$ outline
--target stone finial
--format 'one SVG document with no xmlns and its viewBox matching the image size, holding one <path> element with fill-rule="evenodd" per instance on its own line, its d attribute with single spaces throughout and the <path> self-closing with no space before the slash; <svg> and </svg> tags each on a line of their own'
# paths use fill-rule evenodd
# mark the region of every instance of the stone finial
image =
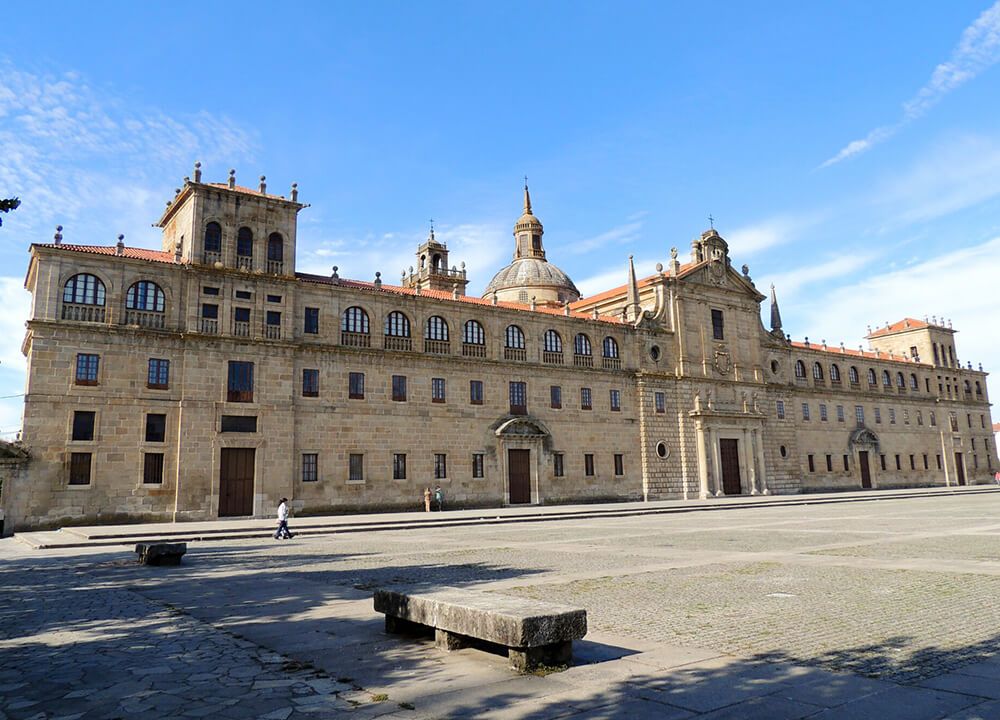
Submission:
<svg viewBox="0 0 1000 720">
<path fill-rule="evenodd" d="M 201 161 L 196 161 L 194 165 L 194 182 L 199 183 L 201 182 L 202 173 L 201 168 Z"/>
<path fill-rule="evenodd" d="M 453 283 L 452 290 L 452 299 L 454 300 L 458 300 L 459 298 L 459 294 L 458 283 Z"/>
<path fill-rule="evenodd" d="M 229 189 L 235 189 L 236 183 L 236 169 L 230 169 L 229 173 L 228 184 Z"/>
<path fill-rule="evenodd" d="M 337 266 L 333 266 L 332 269 L 331 279 L 335 281 L 339 279 L 339 273 L 338 275 L 339 267 Z"/>
<path fill-rule="evenodd" d="M 744 278 L 749 278 L 749 268 L 748 264 L 743 264 L 741 269 L 743 274 Z"/>
<path fill-rule="evenodd" d="M 568 317 L 569 315 L 570 317 L 570 303 L 567 299 L 564 303 L 564 315 Z"/>
<path fill-rule="evenodd" d="M 421 295 L 421 286 L 419 282 L 414 286 L 414 291 L 415 295 Z"/>
<path fill-rule="evenodd" d="M 824 351 L 827 350 L 827 344 L 825 339 L 820 340 L 822 344 L 822 348 Z"/>
<path fill-rule="evenodd" d="M 381 273 L 377 271 L 375 274 L 374 285 L 376 288 L 380 288 L 382 286 Z"/>
<path fill-rule="evenodd" d="M 841 341 L 840 344 L 840 350 L 842 354 L 846 352 L 845 345 L 843 341 Z"/>
<path fill-rule="evenodd" d="M 57 225 L 55 234 L 54 235 L 54 243 L 57 245 L 61 244 L 63 238 L 62 231 L 64 226 Z"/>
<path fill-rule="evenodd" d="M 181 188 L 175 188 L 175 197 L 180 194 L 181 190 Z"/>
<path fill-rule="evenodd" d="M 595 320 L 599 319 L 599 313 L 596 307 L 592 309 L 592 318 Z"/>
<path fill-rule="evenodd" d="M 189 184 L 190 182 L 190 178 L 189 176 L 185 176 L 183 179 L 185 185 Z"/>
<path fill-rule="evenodd" d="M 174 261 L 177 265 L 181 262 L 183 251 L 183 244 L 182 240 L 175 243 L 174 252 Z"/>
<path fill-rule="evenodd" d="M 678 251 L 676 247 L 672 247 L 670 251 L 670 254 L 671 260 L 676 261 L 678 257 Z"/>
<path fill-rule="evenodd" d="M 809 348 L 810 344 L 808 336 L 805 336 L 804 339 L 804 345 Z"/>
<path fill-rule="evenodd" d="M 537 306 L 536 303 L 536 296 L 533 295 L 531 298 L 530 305 L 530 310 L 535 311 Z"/>
<path fill-rule="evenodd" d="M 405 281 L 407 274 L 405 269 L 404 268 L 401 272 L 401 281 Z"/>
<path fill-rule="evenodd" d="M 496 291 L 494 291 L 491 296 L 491 304 L 495 307 L 498 303 L 498 296 Z"/>
<path fill-rule="evenodd" d="M 866 326 L 867 330 L 867 334 L 870 335 L 872 334 L 872 328 L 870 324 Z"/>
<path fill-rule="evenodd" d="M 948 321 L 948 327 L 949 329 L 953 329 L 952 321 L 950 318 Z"/>
<path fill-rule="evenodd" d="M 266 193 L 266 175 L 261 175 L 259 179 L 259 191 L 262 195 Z"/>
<path fill-rule="evenodd" d="M 657 263 L 655 267 L 657 273 L 662 273 L 663 271 L 663 267 L 662 263 Z"/>
<path fill-rule="evenodd" d="M 124 244 L 124 238 L 125 238 L 124 234 L 119 234 L 116 245 L 116 255 L 120 256 L 123 255 L 125 245 Z"/>
<path fill-rule="evenodd" d="M 298 202 L 298 184 L 293 182 L 291 186 L 290 198 L 292 202 Z"/>
<path fill-rule="evenodd" d="M 973 369 L 971 361 L 968 361 L 967 365 L 967 369 L 971 370 Z"/>
<path fill-rule="evenodd" d="M 978 368 L 979 372 L 983 372 L 983 367 L 981 361 L 978 365 Z"/>
<path fill-rule="evenodd" d="M 931 317 L 932 321 L 932 324 L 937 325 L 937 317 L 936 315 L 932 315 Z"/>
</svg>

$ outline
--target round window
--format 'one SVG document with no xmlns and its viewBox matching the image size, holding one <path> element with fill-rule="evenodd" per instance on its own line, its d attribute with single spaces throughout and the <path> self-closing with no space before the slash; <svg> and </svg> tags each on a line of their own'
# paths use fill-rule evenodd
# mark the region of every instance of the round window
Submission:
<svg viewBox="0 0 1000 720">
<path fill-rule="evenodd" d="M 787 456 L 787 451 L 786 447 L 783 445 L 781 446 L 780 447 L 780 454 L 783 458 Z"/>
<path fill-rule="evenodd" d="M 659 360 L 661 352 L 658 345 L 652 345 L 649 351 L 650 356 L 654 362 Z"/>
<path fill-rule="evenodd" d="M 777 374 L 779 369 L 779 365 L 777 361 L 776 360 L 772 360 L 770 364 L 772 374 Z"/>
<path fill-rule="evenodd" d="M 662 459 L 666 459 L 669 455 L 669 450 L 665 443 L 661 441 L 656 446 L 656 452 L 658 456 Z"/>
</svg>

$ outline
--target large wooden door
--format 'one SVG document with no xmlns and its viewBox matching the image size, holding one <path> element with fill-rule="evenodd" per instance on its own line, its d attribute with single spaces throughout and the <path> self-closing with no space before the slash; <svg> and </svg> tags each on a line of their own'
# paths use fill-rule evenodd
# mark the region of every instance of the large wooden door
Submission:
<svg viewBox="0 0 1000 720">
<path fill-rule="evenodd" d="M 255 450 L 251 448 L 223 448 L 221 452 L 221 459 L 219 501 L 219 517 L 248 516 L 253 515 L 253 498 Z"/>
<path fill-rule="evenodd" d="M 955 452 L 955 460 L 957 475 L 958 485 L 962 486 L 966 485 L 965 471 L 962 452 Z"/>
<path fill-rule="evenodd" d="M 508 449 L 509 500 L 509 504 L 522 504 L 531 502 L 530 479 L 530 450 L 520 449 Z"/>
<path fill-rule="evenodd" d="M 742 493 L 740 478 L 740 468 L 738 444 L 738 439 L 719 439 L 723 488 L 725 495 L 738 495 Z"/>
<path fill-rule="evenodd" d="M 869 489 L 872 487 L 869 463 L 869 455 L 867 451 L 859 451 L 859 463 L 861 474 L 861 487 Z"/>
</svg>

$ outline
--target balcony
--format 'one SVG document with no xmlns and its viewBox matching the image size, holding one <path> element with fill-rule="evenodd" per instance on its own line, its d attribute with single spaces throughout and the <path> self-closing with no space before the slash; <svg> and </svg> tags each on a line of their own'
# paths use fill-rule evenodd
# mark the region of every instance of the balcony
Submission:
<svg viewBox="0 0 1000 720">
<path fill-rule="evenodd" d="M 125 310 L 124 324 L 128 325 L 154 329 L 163 329 L 165 326 L 165 317 L 164 313 L 140 311 L 136 310 Z"/>
<path fill-rule="evenodd" d="M 266 261 L 266 272 L 269 274 L 283 274 L 283 261 L 279 260 L 270 260 L 270 259 Z"/>
<path fill-rule="evenodd" d="M 248 270 L 252 270 L 253 264 L 253 260 L 252 256 L 237 255 L 237 268 L 242 269 Z"/>
<path fill-rule="evenodd" d="M 264 328 L 264 332 L 265 338 L 270 339 L 281 339 L 281 326 L 272 324 L 265 324 Z"/>
<path fill-rule="evenodd" d="M 620 358 L 603 357 L 603 368 L 613 370 L 620 370 L 622 366 Z"/>
<path fill-rule="evenodd" d="M 504 360 L 525 361 L 526 359 L 526 349 L 520 348 L 522 349 L 505 347 L 504 352 Z"/>
<path fill-rule="evenodd" d="M 360 348 L 371 348 L 371 339 L 369 334 L 365 333 L 359 333 L 342 331 L 341 336 L 341 345 Z"/>
<path fill-rule="evenodd" d="M 105 322 L 106 314 L 106 310 L 104 306 L 64 303 L 62 306 L 61 319 L 84 322 L 94 322 L 101 323 Z"/>
<path fill-rule="evenodd" d="M 218 334 L 218 320 L 210 318 L 200 318 L 199 329 L 201 333 L 208 334 Z"/>
<path fill-rule="evenodd" d="M 462 348 L 462 355 L 467 357 L 486 358 L 486 346 L 466 343 L 463 343 Z"/>
<path fill-rule="evenodd" d="M 900 395 L 904 395 L 908 392 L 907 391 L 905 387 L 897 387 L 897 393 Z"/>
<path fill-rule="evenodd" d="M 383 348 L 387 350 L 406 351 L 412 351 L 412 339 L 409 337 L 391 336 L 386 335 L 384 338 Z"/>
<path fill-rule="evenodd" d="M 563 352 L 543 351 L 542 356 L 543 363 L 548 364 L 554 364 L 563 365 Z"/>
<path fill-rule="evenodd" d="M 205 251 L 203 254 L 203 263 L 206 265 L 214 266 L 215 263 L 220 262 L 221 264 L 222 257 L 220 252 L 212 251 Z"/>
<path fill-rule="evenodd" d="M 813 381 L 814 386 L 819 387 L 825 387 L 825 380 L 822 378 L 815 378 L 814 376 Z"/>
<path fill-rule="evenodd" d="M 450 342 L 448 341 L 433 340 L 425 339 L 424 348 L 424 352 L 435 354 L 450 354 Z"/>
<path fill-rule="evenodd" d="M 234 321 L 233 326 L 233 335 L 241 337 L 250 337 L 250 321 Z"/>
<path fill-rule="evenodd" d="M 574 366 L 579 367 L 593 367 L 594 364 L 592 355 L 585 355 L 575 354 L 573 360 Z"/>
</svg>

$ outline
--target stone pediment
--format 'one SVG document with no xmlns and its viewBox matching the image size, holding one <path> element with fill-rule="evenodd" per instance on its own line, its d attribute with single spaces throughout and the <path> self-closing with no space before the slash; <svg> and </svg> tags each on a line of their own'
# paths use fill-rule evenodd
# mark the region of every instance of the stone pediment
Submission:
<svg viewBox="0 0 1000 720">
<path fill-rule="evenodd" d="M 875 448 L 875 452 L 878 452 L 879 446 L 879 438 L 873 431 L 865 427 L 860 427 L 851 432 L 849 443 L 849 447 L 862 446 Z"/>
<path fill-rule="evenodd" d="M 694 282 L 745 294 L 753 298 L 756 302 L 760 302 L 767 298 L 759 292 L 753 284 L 748 274 L 741 275 L 723 259 L 716 259 L 705 263 L 684 276 L 684 282 Z"/>
<path fill-rule="evenodd" d="M 495 427 L 494 431 L 496 436 L 541 437 L 548 437 L 550 434 L 546 427 L 539 421 L 533 418 L 521 416 L 502 419 Z"/>
</svg>

